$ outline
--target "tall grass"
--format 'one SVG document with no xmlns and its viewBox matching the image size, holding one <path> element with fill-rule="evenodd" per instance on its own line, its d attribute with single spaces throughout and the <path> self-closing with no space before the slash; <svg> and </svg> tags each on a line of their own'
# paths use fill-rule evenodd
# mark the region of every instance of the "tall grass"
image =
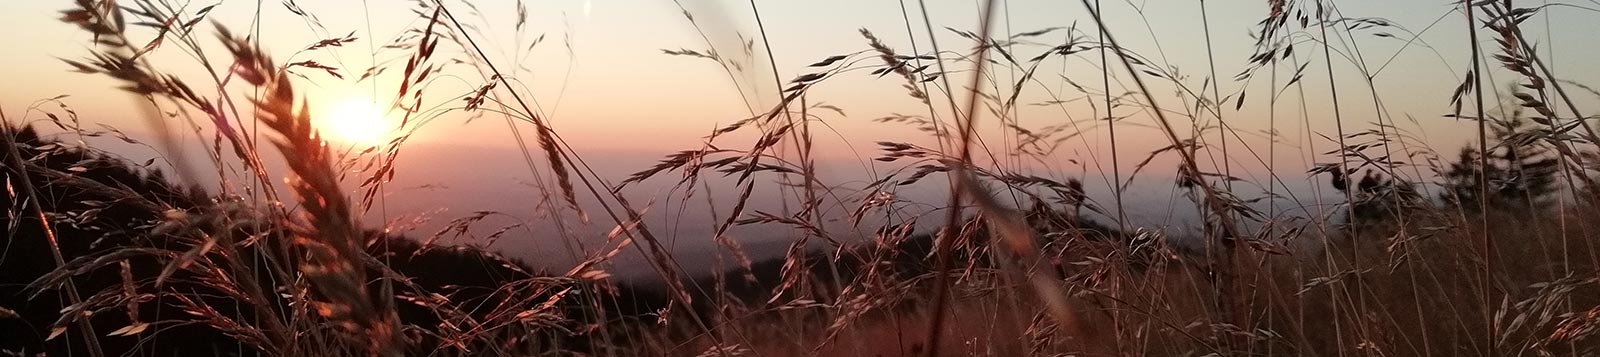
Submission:
<svg viewBox="0 0 1600 357">
<path fill-rule="evenodd" d="M 397 138 L 365 151 L 341 156 L 315 131 L 302 71 L 353 75 L 314 60 L 275 64 L 255 33 L 241 36 L 204 21 L 211 7 L 190 10 L 164 0 L 80 1 L 63 18 L 97 38 L 88 58 L 65 61 L 77 71 L 115 78 L 127 91 L 172 114 L 147 118 L 180 177 L 205 183 L 183 157 L 171 127 L 191 127 L 217 171 L 206 202 L 189 208 L 83 178 L 83 170 L 49 168 L 44 159 L 65 151 L 19 141 L 11 126 L 47 120 L 71 135 L 102 135 L 33 107 L 7 123 L 9 233 L 29 215 L 43 236 L 16 235 L 7 239 L 48 241 L 54 270 L 27 280 L 28 303 L 59 290 L 67 300 L 46 334 L 60 350 L 103 355 L 131 352 L 99 345 L 108 338 L 184 344 L 150 325 L 196 325 L 222 332 L 243 355 L 587 354 L 608 355 L 1587 355 L 1600 353 L 1600 262 L 1590 221 L 1600 213 L 1594 181 L 1600 142 L 1570 89 L 1588 86 L 1557 77 L 1520 26 L 1540 13 L 1583 4 L 1521 5 L 1508 0 L 1456 2 L 1445 15 L 1462 17 L 1468 53 L 1440 54 L 1416 32 L 1383 19 L 1344 14 L 1336 1 L 1267 1 L 1243 72 L 1230 79 L 1218 77 L 1218 65 L 1242 56 L 1215 52 L 1207 3 L 1198 2 L 1206 51 L 1204 77 L 1196 80 L 1169 63 L 1157 35 L 1157 57 L 1118 41 L 1137 24 L 1116 22 L 1099 0 L 1078 2 L 1090 22 L 1016 33 L 1001 25 L 1003 2 L 983 1 L 968 24 L 937 24 L 923 1 L 899 4 L 911 53 L 898 52 L 887 29 L 859 29 L 861 50 L 821 58 L 802 68 L 780 68 L 761 2 L 747 2 L 758 31 L 729 46 L 705 18 L 676 3 L 703 44 L 664 44 L 662 61 L 708 61 L 742 96 L 750 114 L 717 128 L 700 144 L 622 178 L 599 175 L 534 96 L 491 49 L 499 38 L 473 24 L 487 5 L 431 0 L 412 3 L 418 22 L 386 48 L 407 61 L 371 67 L 360 77 L 398 75 L 390 100 L 403 115 Z M 520 217 L 559 227 L 559 239 L 577 263 L 547 275 L 498 257 L 484 293 L 427 284 L 402 272 L 387 234 L 374 239 L 360 219 L 386 192 L 407 139 L 449 115 L 501 115 L 536 186 L 550 200 L 534 205 L 535 216 L 483 211 L 453 221 L 410 251 L 417 258 L 451 231 L 460 236 L 488 217 Z M 1360 50 L 1363 39 L 1401 36 L 1404 51 L 1433 51 L 1445 61 L 1471 64 L 1457 87 L 1434 98 L 1477 131 L 1457 159 L 1444 156 L 1384 107 L 1389 98 Z M 917 107 L 873 120 L 883 126 L 907 125 L 922 137 L 882 137 L 862 183 L 821 174 L 818 149 L 836 120 L 856 119 L 812 93 L 850 75 L 892 81 Z M 129 240 L 115 250 L 63 255 L 54 226 L 95 221 L 84 212 L 28 200 L 61 183 L 124 201 L 162 223 L 124 227 L 150 240 Z M 703 206 L 712 214 L 706 245 L 718 247 L 710 277 L 694 273 L 649 220 L 651 208 Z M 1198 217 L 1197 226 L 1176 232 L 1132 219 L 1125 196 L 1139 176 L 1159 175 Z M 751 257 L 734 232 L 751 226 L 789 236 L 782 257 Z M 631 249 L 642 258 L 660 286 L 612 279 L 619 254 Z M 166 73 L 149 53 L 183 51 L 207 74 L 203 82 Z M 477 82 L 450 107 L 423 92 L 446 73 Z M 1268 92 L 1265 141 L 1248 131 L 1247 94 Z M 1295 143 L 1277 130 L 1281 106 L 1306 119 Z M 1332 133 L 1314 132 L 1309 102 L 1328 102 Z M 1159 135 L 1157 149 L 1141 157 L 1122 157 L 1141 134 Z M 1284 171 L 1278 152 L 1305 151 L 1305 173 Z M 946 202 L 919 202 L 901 197 L 922 188 L 949 195 Z M 348 36 L 320 40 L 303 51 L 328 51 L 359 39 Z M 1352 101 L 1373 100 L 1371 126 L 1360 127 Z M 1098 202 L 1083 180 L 1100 175 L 1112 202 Z M 1021 119 L 1022 106 L 1059 110 L 1059 117 Z M 639 203 L 639 187 L 659 182 L 670 192 Z M 227 56 L 206 54 L 206 29 L 216 32 Z M 1097 73 L 1049 69 L 1070 60 L 1096 65 Z M 96 326 L 119 308 L 130 316 L 127 326 Z M 1056 149 L 1077 141 L 1092 154 L 1074 158 Z M 289 0 L 284 6 L 314 27 L 321 21 Z M 1341 191 L 1337 205 L 1322 205 L 1321 185 Z M 1108 137 L 1109 157 L 1097 155 L 1090 138 Z M 773 191 L 782 203 L 775 211 L 755 200 Z M 0 319 L 20 318 L 21 306 L 0 306 Z M 530 15 L 517 4 L 517 42 Z M 276 154 L 287 166 L 273 173 L 264 162 Z M 1326 94 L 1304 83 L 1314 76 L 1326 81 Z M 1296 180 L 1315 182 L 1310 193 L 1290 188 Z M 1070 177 L 1067 165 L 1079 165 L 1085 178 Z M 119 279 L 93 278 L 116 267 Z M 1098 75 L 1098 87 L 1073 80 Z M 262 128 L 273 145 L 257 145 Z M 1495 47 L 1478 39 L 1486 28 Z M 530 125 L 535 146 L 520 131 Z"/>
</svg>

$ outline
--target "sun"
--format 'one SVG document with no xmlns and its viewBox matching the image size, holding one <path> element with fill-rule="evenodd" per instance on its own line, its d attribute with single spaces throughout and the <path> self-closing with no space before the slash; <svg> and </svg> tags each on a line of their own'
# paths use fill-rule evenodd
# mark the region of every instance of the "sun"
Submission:
<svg viewBox="0 0 1600 357">
<path fill-rule="evenodd" d="M 384 111 L 369 97 L 359 96 L 350 96 L 336 100 L 326 107 L 318 121 L 318 128 L 326 138 L 354 145 L 371 146 L 382 144 L 387 137 L 390 130 Z"/>
</svg>

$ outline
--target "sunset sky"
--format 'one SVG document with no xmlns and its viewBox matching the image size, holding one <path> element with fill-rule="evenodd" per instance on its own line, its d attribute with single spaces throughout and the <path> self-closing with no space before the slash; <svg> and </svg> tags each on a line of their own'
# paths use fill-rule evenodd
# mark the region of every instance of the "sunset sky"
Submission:
<svg viewBox="0 0 1600 357">
<path fill-rule="evenodd" d="M 604 135 L 608 148 L 655 150 L 693 144 L 717 123 L 725 123 L 747 114 L 725 75 L 709 61 L 662 55 L 660 49 L 699 49 L 705 46 L 672 2 L 664 0 L 528 1 L 529 23 L 520 35 L 514 30 L 517 4 L 512 1 L 474 2 L 486 15 L 477 18 L 464 6 L 458 10 L 467 23 L 482 24 L 499 51 L 490 59 L 507 68 L 517 59 L 529 71 L 518 74 L 567 135 L 579 142 Z M 0 19 L 18 35 L 0 39 L 9 54 L 0 59 L 0 77 L 8 82 L 0 91 L 0 104 L 13 113 L 32 101 L 61 94 L 74 95 L 68 102 L 92 120 L 136 131 L 139 121 L 125 114 L 134 101 L 115 92 L 110 79 L 74 74 L 59 59 L 85 56 L 89 36 L 56 20 L 69 1 L 9 2 Z M 1417 44 L 1400 54 L 1376 80 L 1383 94 L 1394 97 L 1416 94 L 1415 101 L 1385 103 L 1394 114 L 1408 113 L 1433 123 L 1449 92 L 1467 65 L 1461 54 L 1465 40 L 1459 13 L 1428 27 L 1452 8 L 1444 1 L 1363 1 L 1337 2 L 1346 17 L 1381 17 L 1414 31 L 1427 30 L 1421 38 L 1444 58 Z M 857 29 L 868 28 L 902 52 L 910 52 L 899 1 L 759 1 L 779 73 L 786 80 L 807 69 L 803 66 L 831 55 L 849 53 L 867 48 Z M 305 54 L 294 60 L 311 59 L 356 73 L 372 65 L 373 51 L 380 60 L 403 60 L 404 52 L 378 50 L 405 29 L 425 22 L 413 13 L 415 1 L 361 0 L 353 1 L 303 1 L 298 5 L 319 17 L 327 32 L 313 28 L 276 2 L 260 2 L 262 45 L 281 59 L 315 41 L 353 32 L 360 40 L 336 51 Z M 1177 66 L 1197 88 L 1206 76 L 1205 44 L 1196 1 L 1106 1 L 1108 19 L 1126 46 Z M 919 106 L 901 93 L 896 82 L 849 75 L 817 90 L 814 99 L 839 105 L 852 116 L 830 122 L 843 132 L 861 139 L 882 139 L 875 131 L 892 129 L 865 120 L 893 112 L 913 113 Z M 1229 78 L 1242 69 L 1253 43 L 1249 34 L 1268 9 L 1264 1 L 1215 1 L 1208 3 L 1219 77 Z M 1596 78 L 1593 46 L 1580 45 L 1585 35 L 1600 29 L 1591 12 L 1580 10 L 1547 11 L 1553 40 L 1540 41 L 1543 49 L 1555 52 L 1555 67 L 1580 84 Z M 1080 3 L 1073 1 L 1002 1 L 997 32 L 1016 33 L 1075 24 L 1087 34 L 1094 34 Z M 732 29 L 751 37 L 756 33 L 748 2 L 684 0 L 685 6 L 713 31 L 713 39 L 736 41 Z M 942 28 L 972 29 L 977 25 L 977 1 L 929 1 L 929 12 L 942 46 L 966 49 L 971 45 Z M 1408 36 L 1393 30 L 1356 32 L 1363 55 L 1376 64 L 1386 61 Z M 207 17 L 241 32 L 249 30 L 258 2 L 224 1 Z M 328 94 L 312 101 L 364 94 L 381 97 L 370 84 L 310 75 Z M 450 119 L 429 129 L 430 138 L 452 137 L 457 133 L 497 136 L 500 126 L 487 123 L 466 126 Z M 481 86 L 482 78 L 444 78 L 430 91 L 455 95 Z M 195 74 L 192 57 L 163 52 L 156 62 L 179 74 Z M 1080 61 L 1069 61 L 1066 74 L 1085 84 L 1098 81 L 1099 71 Z M 525 57 L 511 53 L 533 38 L 544 34 L 546 40 Z M 927 51 L 926 34 L 912 1 L 912 26 Z M 1261 114 L 1246 111 L 1240 121 L 1262 125 Z M 1530 21 L 1529 29 L 1544 28 L 1545 15 Z M 1027 48 L 1018 57 L 1030 57 L 1044 48 Z M 1373 32 L 1393 32 L 1397 38 L 1375 38 Z M 1224 81 L 1224 93 L 1244 84 Z M 190 13 L 212 3 L 190 3 Z M 445 48 L 445 52 L 460 57 L 461 48 Z M 1428 128 L 1447 131 L 1449 122 Z M 1324 91 L 1325 82 L 1307 86 Z M 1352 93 L 1351 101 L 1370 101 Z M 1038 126 L 1048 125 L 1050 119 L 1040 117 Z M 502 140 L 488 140 L 487 144 L 509 144 Z M 769 78 L 756 84 L 771 86 Z"/>
<path fill-rule="evenodd" d="M 527 25 L 517 32 L 518 3 L 510 0 L 474 2 L 476 13 L 458 1 L 446 2 L 462 21 L 478 28 L 491 60 L 527 87 L 517 89 L 532 98 L 577 152 L 594 160 L 600 173 L 615 181 L 671 152 L 698 147 L 714 128 L 740 119 L 777 102 L 771 72 L 753 72 L 738 85 L 709 60 L 662 54 L 662 49 L 705 49 L 707 45 L 671 0 L 556 0 L 526 1 Z M 1464 19 L 1447 1 L 1338 0 L 1342 17 L 1380 17 L 1407 29 L 1336 30 L 1335 50 L 1349 52 L 1352 38 L 1369 67 L 1384 67 L 1374 80 L 1385 116 L 1447 156 L 1471 138 L 1471 124 L 1440 116 L 1449 111 L 1449 95 L 1469 65 Z M 280 62 L 314 60 L 340 69 L 348 80 L 306 70 L 309 102 L 324 114 L 355 98 L 392 99 L 393 72 L 365 83 L 352 80 L 376 62 L 403 66 L 409 51 L 382 49 L 408 29 L 427 23 L 414 1 L 387 0 L 297 1 L 320 20 L 321 29 L 287 11 L 281 1 L 222 1 L 207 17 L 239 33 L 259 33 L 263 47 Z M 1222 96 L 1248 88 L 1248 103 L 1238 112 L 1228 103 L 1224 116 L 1260 157 L 1266 156 L 1268 77 L 1264 71 L 1247 84 L 1233 80 L 1253 51 L 1252 34 L 1269 9 L 1266 1 L 1105 0 L 1107 22 L 1124 46 L 1182 72 L 1186 86 L 1202 89 L 1209 71 L 1200 5 L 1206 4 Z M 111 125 L 151 139 L 142 119 L 144 102 L 115 90 L 119 84 L 103 76 L 74 73 L 61 60 L 87 56 L 91 36 L 56 19 L 71 1 L 15 1 L 0 4 L 0 23 L 10 35 L 0 37 L 0 108 L 11 118 L 44 119 L 43 111 L 24 111 L 32 102 L 60 95 L 87 123 Z M 444 220 L 478 209 L 520 209 L 509 201 L 537 199 L 532 192 L 517 192 L 528 178 L 504 119 L 491 115 L 469 121 L 470 113 L 447 112 L 420 129 L 397 183 L 449 187 L 396 193 L 396 214 L 422 214 L 448 207 Z M 826 57 L 869 49 L 858 30 L 867 28 L 901 53 L 912 53 L 900 1 L 888 0 L 757 1 L 778 75 L 784 81 L 815 69 L 805 67 Z M 928 109 L 901 90 L 902 80 L 858 71 L 830 79 L 813 90 L 808 100 L 839 106 L 848 116 L 825 112 L 817 150 L 838 181 L 868 179 L 861 168 L 877 155 L 875 141 L 932 142 L 906 125 L 871 121 L 893 113 L 925 114 Z M 1285 91 L 1279 110 L 1277 160 L 1298 190 L 1308 186 L 1302 173 L 1310 163 L 1302 144 L 1313 141 L 1318 158 L 1333 145 L 1319 135 L 1335 136 L 1321 45 L 1300 34 L 1299 61 L 1311 63 L 1304 78 L 1306 116 L 1302 119 L 1295 90 Z M 1578 83 L 1600 85 L 1600 52 L 1591 37 L 1600 31 L 1597 11 L 1566 7 L 1543 12 L 1523 25 L 1560 77 Z M 1077 0 L 1000 0 L 996 36 L 1070 25 L 1093 41 L 1093 22 Z M 739 36 L 760 38 L 749 1 L 681 0 L 723 54 L 740 52 Z M 1094 129 L 1057 151 L 1056 175 L 1082 176 L 1101 198 L 1108 187 L 1101 178 L 1109 158 L 1104 130 Z M 1348 131 L 1367 130 L 1375 120 L 1373 96 L 1348 57 L 1333 58 Z M 979 1 L 928 0 L 928 12 L 940 46 L 950 51 L 967 51 L 974 44 L 942 28 L 977 30 Z M 1082 96 L 1061 79 L 1098 87 L 1102 77 L 1093 51 L 1063 60 L 1049 59 L 1036 77 L 1065 100 Z M 1119 161 L 1128 168 L 1167 143 L 1153 127 L 1149 115 L 1130 114 Z M 486 79 L 466 66 L 448 71 L 427 87 L 426 105 L 459 106 L 459 97 L 483 85 Z M 1024 105 L 1017 117 L 1029 129 L 1094 119 L 1086 104 L 1076 103 L 1064 107 Z M 209 81 L 193 58 L 166 45 L 149 57 L 159 67 L 201 84 Z M 1160 221 L 1171 190 L 1161 186 L 1136 193 L 1148 220 Z M 932 49 L 916 1 L 906 1 L 918 50 Z M 343 47 L 294 55 L 313 42 L 352 33 L 360 39 Z M 1152 80 L 1158 102 L 1172 110 L 1184 110 L 1172 84 Z M 197 28 L 212 57 L 226 61 L 209 24 Z M 1265 170 L 1256 157 L 1235 154 L 1235 167 L 1254 174 Z M 439 45 L 443 58 L 468 58 L 466 50 L 447 41 Z M 1020 104 L 1051 100 L 1036 85 L 1024 90 Z M 1001 67 L 994 72 L 1004 90 L 1020 73 Z M 1016 46 L 1017 58 L 1033 58 L 1048 46 Z M 1497 69 L 1494 82 L 1485 82 L 1485 88 L 1506 88 L 1512 77 Z M 756 88 L 754 108 L 745 106 L 737 87 Z M 1032 40 L 1050 45 L 1064 41 L 1065 30 Z M 1170 167 L 1150 168 L 1153 182 L 1169 180 Z M 768 70 L 761 41 L 757 40 L 755 66 Z M 124 155 L 141 159 L 154 153 L 131 148 Z M 190 2 L 187 15 L 217 1 Z M 1279 71 L 1282 82 L 1294 71 L 1292 63 Z M 1593 109 L 1594 95 L 1574 94 Z M 1112 83 L 1114 92 L 1132 91 L 1120 81 Z M 58 113 L 54 103 L 39 109 Z M 1311 122 L 1309 139 L 1301 125 Z M 541 35 L 544 41 L 524 52 Z M 148 30 L 135 38 L 149 40 Z"/>
</svg>

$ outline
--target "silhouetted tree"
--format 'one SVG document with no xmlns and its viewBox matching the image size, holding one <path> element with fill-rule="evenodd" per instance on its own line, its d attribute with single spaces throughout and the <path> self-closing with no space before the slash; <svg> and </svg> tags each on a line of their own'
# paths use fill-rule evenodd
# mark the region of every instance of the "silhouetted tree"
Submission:
<svg viewBox="0 0 1600 357">
<path fill-rule="evenodd" d="M 1493 136 L 1488 156 L 1488 167 L 1483 167 L 1478 151 L 1470 146 L 1463 148 L 1444 176 L 1444 191 L 1439 196 L 1445 202 L 1471 212 L 1478 211 L 1485 200 L 1491 210 L 1500 210 L 1515 213 L 1528 213 L 1545 207 L 1547 198 L 1558 189 L 1556 175 L 1560 168 L 1560 158 L 1543 138 L 1545 130 L 1528 127 L 1527 122 L 1514 113 L 1510 119 L 1492 119 Z M 1480 184 L 1480 174 L 1486 178 L 1488 197 L 1480 197 L 1485 190 Z"/>
<path fill-rule="evenodd" d="M 1331 186 L 1342 192 L 1349 192 L 1353 200 L 1347 208 L 1343 224 L 1375 225 L 1394 222 L 1398 216 L 1428 204 L 1417 191 L 1415 185 L 1409 182 L 1377 173 L 1376 170 L 1367 170 L 1360 180 L 1351 186 L 1352 176 L 1344 174 L 1340 169 L 1332 165 L 1324 165 L 1325 169 L 1332 175 Z"/>
</svg>

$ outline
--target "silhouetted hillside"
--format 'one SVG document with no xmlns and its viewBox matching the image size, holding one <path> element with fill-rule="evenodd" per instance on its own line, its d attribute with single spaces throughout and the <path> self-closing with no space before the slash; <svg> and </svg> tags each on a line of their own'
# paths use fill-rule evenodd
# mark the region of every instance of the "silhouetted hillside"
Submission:
<svg viewBox="0 0 1600 357">
<path fill-rule="evenodd" d="M 271 260 L 287 254 L 260 254 L 261 250 L 288 249 L 273 220 L 247 208 L 236 198 L 211 198 L 201 190 L 172 185 L 158 171 L 141 168 L 113 157 L 41 138 L 30 128 L 21 128 L 10 141 L 17 150 L 4 152 L 5 174 L 12 188 L 6 197 L 5 236 L 0 263 L 0 307 L 16 312 L 16 318 L 0 318 L 0 351 L 86 355 L 88 346 L 77 333 L 59 333 L 61 328 L 79 328 L 63 311 L 83 311 L 108 356 L 140 351 L 154 355 L 256 354 L 258 349 L 278 345 L 252 326 L 302 323 L 290 320 L 301 307 L 289 305 L 288 294 L 305 294 L 304 283 L 280 280 L 294 263 Z M 513 336 L 552 349 L 588 350 L 585 326 L 594 316 L 590 302 L 622 307 L 639 305 L 613 300 L 614 295 L 583 286 L 594 284 L 534 272 L 526 264 L 471 247 L 427 247 L 410 238 L 370 234 L 368 276 L 385 276 L 395 283 L 393 301 L 418 354 L 459 342 L 459 348 L 480 353 L 515 354 L 462 337 Z M 538 311 L 518 308 L 548 302 L 554 303 Z M 75 289 L 81 304 L 71 306 L 69 289 Z M 60 271 L 53 252 L 58 251 L 67 268 Z M 49 235 L 40 223 L 40 213 L 48 220 Z M 191 262 L 180 266 L 170 263 L 179 259 Z M 634 296 L 623 286 L 621 296 Z M 515 316 L 531 310 L 538 315 Z"/>
</svg>

